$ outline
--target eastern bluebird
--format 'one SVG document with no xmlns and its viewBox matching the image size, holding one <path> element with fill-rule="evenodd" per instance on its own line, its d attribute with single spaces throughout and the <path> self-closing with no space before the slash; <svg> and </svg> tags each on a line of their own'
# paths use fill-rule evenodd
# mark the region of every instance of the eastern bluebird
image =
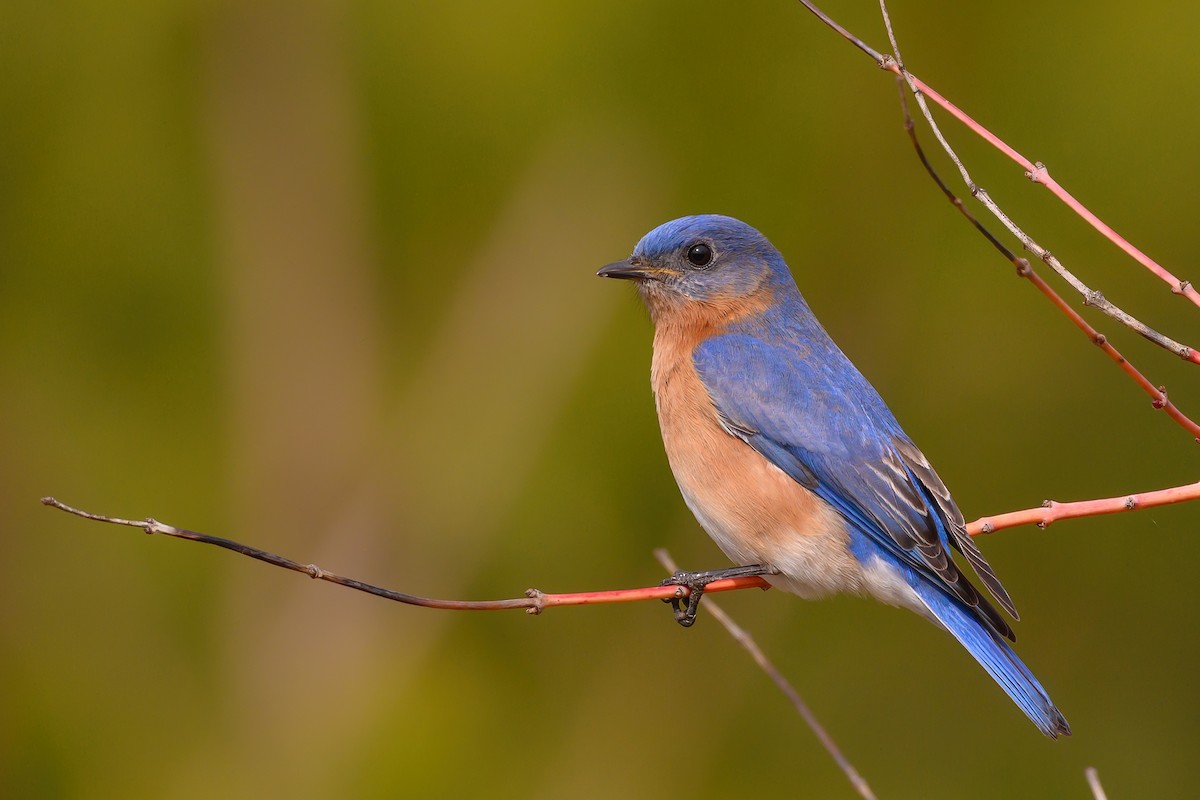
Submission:
<svg viewBox="0 0 1200 800">
<path fill-rule="evenodd" d="M 870 595 L 885 603 L 912 610 L 952 633 L 1046 736 L 1070 735 L 1069 725 L 1037 680 L 1004 640 L 1016 641 L 1008 622 L 969 581 L 952 558 L 952 549 L 964 556 L 1000 607 L 1018 619 L 1011 599 L 966 531 L 963 515 L 924 455 L 903 431 L 883 400 L 826 333 L 803 299 L 780 252 L 755 229 L 729 216 L 703 215 L 672 220 L 644 236 L 628 259 L 601 268 L 599 276 L 634 280 L 655 326 L 651 378 L 666 454 L 687 506 L 723 552 L 742 568 L 705 573 L 679 573 L 675 580 L 693 588 L 687 612 L 676 611 L 681 624 L 691 624 L 704 584 L 728 574 L 761 574 L 771 583 L 808 599 L 843 592 Z"/>
</svg>

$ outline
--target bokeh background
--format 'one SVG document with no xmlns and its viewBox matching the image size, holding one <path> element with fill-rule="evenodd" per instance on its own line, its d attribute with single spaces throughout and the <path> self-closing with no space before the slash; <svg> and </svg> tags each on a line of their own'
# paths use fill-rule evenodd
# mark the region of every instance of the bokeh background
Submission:
<svg viewBox="0 0 1200 800">
<path fill-rule="evenodd" d="M 968 516 L 1196 481 L 1196 447 L 955 215 L 922 171 L 902 131 L 894 81 L 792 2 L 273 2 L 5 2 L 0 13 L 0 682 L 0 795 L 7 797 L 612 797 L 851 796 L 848 785 L 783 698 L 711 618 L 682 631 L 659 604 L 499 614 L 456 614 L 404 608 L 210 549 L 85 522 L 38 506 L 46 493 L 86 508 L 220 533 L 369 581 L 436 596 L 475 598 L 646 585 L 661 579 L 650 549 L 663 544 L 693 569 L 725 563 L 681 503 L 661 450 L 648 382 L 650 327 L 631 287 L 592 276 L 662 220 L 715 210 L 751 221 L 784 251 L 813 307 L 936 465 Z M 1075 726 L 1071 740 L 1046 742 L 955 642 L 914 616 L 852 598 L 809 604 L 780 593 L 725 595 L 724 602 L 794 682 L 881 797 L 1087 797 L 1083 768 L 1095 764 L 1112 797 L 1193 797 L 1200 782 L 1197 598 L 1200 504 L 1000 533 L 981 544 L 1022 610 L 1019 649 Z M 1200 7 L 1164 1 L 976 4 L 910 0 L 892 8 L 910 67 L 1052 172 L 1117 228 L 1186 278 L 1195 275 Z M 1200 341 L 1200 315 L 1070 215 L 1012 165 L 947 123 L 978 181 L 1066 263 L 1129 310 L 1183 340 Z M 1187 412 L 1200 415 L 1200 372 L 1099 319 L 1099 324 Z M 827 11 L 886 51 L 875 4 L 830 1 Z"/>
</svg>

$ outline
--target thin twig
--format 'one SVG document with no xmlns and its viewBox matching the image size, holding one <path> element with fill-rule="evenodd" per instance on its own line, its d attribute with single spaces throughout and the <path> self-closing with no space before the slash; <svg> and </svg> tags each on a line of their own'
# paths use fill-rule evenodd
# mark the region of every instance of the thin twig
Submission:
<svg viewBox="0 0 1200 800">
<path fill-rule="evenodd" d="M 959 157 L 942 132 L 925 100 L 925 92 L 918 85 L 918 80 L 905 68 L 887 6 L 886 0 L 880 0 L 881 12 L 895 58 L 884 67 L 897 73 L 909 86 L 925 118 L 943 149 L 953 161 L 970 192 L 1015 236 L 1021 241 L 1023 247 L 1052 268 L 1082 296 L 1085 305 L 1093 307 L 1122 323 L 1146 339 L 1188 361 L 1200 364 L 1200 354 L 1195 349 L 1174 340 L 1151 328 L 1106 299 L 1100 291 L 1092 289 L 1064 266 L 1058 258 L 1040 245 L 1011 219 L 995 202 L 986 191 L 976 184 Z M 1043 164 L 1029 165 L 1026 175 L 1036 182 L 1040 182 L 1040 176 L 1049 177 Z M 935 91 L 929 96 L 941 97 Z"/>
<path fill-rule="evenodd" d="M 535 589 L 528 589 L 524 598 L 482 601 L 444 600 L 413 595 L 384 588 L 326 571 L 314 564 L 303 564 L 263 550 L 228 539 L 179 528 L 152 519 L 134 520 L 97 514 L 72 507 L 52 497 L 43 497 L 41 503 L 86 519 L 138 528 L 149 534 L 158 534 L 217 546 L 275 566 L 305 574 L 311 577 L 408 605 L 449 610 L 491 611 L 523 608 L 530 614 L 537 615 L 548 607 L 628 602 L 656 599 L 687 598 L 691 591 L 685 586 L 658 586 L 633 589 L 559 594 L 548 594 Z M 706 593 L 752 588 L 770 589 L 770 584 L 758 577 L 721 579 L 707 585 Z"/>
<path fill-rule="evenodd" d="M 1072 307 L 1033 269 L 1028 260 L 1017 256 L 983 225 L 967 208 L 942 179 L 930 162 L 917 136 L 902 85 L 899 93 L 904 119 L 904 127 L 922 165 L 949 201 L 1016 269 L 1018 275 L 1028 280 L 1069 319 L 1151 398 L 1152 407 L 1163 411 L 1200 442 L 1200 425 L 1181 412 L 1168 397 L 1164 387 L 1153 384 L 1138 370 L 1101 334 Z"/>
<path fill-rule="evenodd" d="M 149 534 L 158 534 L 217 546 L 277 566 L 398 602 L 425 607 L 453 610 L 501 610 L 524 608 L 534 615 L 546 607 L 678 598 L 688 597 L 690 590 L 683 586 L 660 586 L 593 592 L 549 594 L 531 588 L 525 598 L 489 601 L 438 600 L 385 589 L 332 573 L 313 564 L 305 564 L 235 541 L 175 527 L 153 519 L 135 520 L 97 514 L 72 507 L 52 497 L 43 497 L 41 503 L 82 518 L 140 529 Z M 1069 502 L 1045 501 L 1041 506 L 982 517 L 967 525 L 967 533 L 973 537 L 1025 525 L 1036 525 L 1043 529 L 1056 521 L 1140 510 L 1200 499 L 1200 481 L 1191 484 L 1106 498 Z M 718 580 L 706 586 L 707 593 L 753 588 L 768 589 L 771 585 L 759 576 Z"/>
<path fill-rule="evenodd" d="M 814 4 L 806 0 L 799 0 L 806 8 L 826 25 L 874 60 L 878 65 L 883 66 L 885 58 L 882 54 L 872 48 L 859 38 L 835 21 Z"/>
<path fill-rule="evenodd" d="M 964 182 L 974 191 L 975 184 L 959 157 L 950 145 L 934 119 L 922 93 L 915 84 L 915 79 L 907 70 L 904 65 L 885 0 L 880 0 L 880 8 L 889 40 L 895 55 L 891 58 L 885 57 L 880 66 L 895 71 L 907 83 L 938 141 L 957 167 Z"/>
<path fill-rule="evenodd" d="M 1195 304 L 1200 305 L 1200 294 L 1192 287 L 1191 282 L 1179 279 L 1122 237 L 1093 213 L 1050 176 L 1048 169 L 1042 162 L 1031 162 L 996 136 L 927 84 L 910 73 L 909 77 L 918 89 L 970 129 L 1023 168 L 1025 174 L 1030 180 L 1047 188 L 1073 211 L 1121 249 L 1165 282 L 1173 293 L 1185 296 Z M 899 74 L 900 70 L 895 63 L 880 65 L 885 69 Z M 1179 355 L 1195 363 L 1200 363 L 1200 355 Z"/>
<path fill-rule="evenodd" d="M 1021 167 L 1029 179 L 1044 186 L 1095 229 L 1162 280 L 1167 283 L 1173 293 L 1183 295 L 1200 307 L 1200 295 L 1188 281 L 1180 280 L 1121 236 L 1082 204 L 1052 177 L 1043 162 L 1032 162 L 911 73 L 904 76 L 914 91 L 927 95 L 966 126 Z M 899 75 L 906 72 L 901 63 L 897 63 L 900 57 L 897 51 L 895 60 L 890 63 L 876 58 L 880 66 Z M 895 38 L 885 6 L 883 13 L 891 42 L 895 49 Z M 803 4 L 816 12 L 807 0 L 800 0 Z M 824 14 L 817 14 L 823 21 L 827 19 Z M 1183 356 L 1189 360 L 1198 361 L 1195 357 Z M 974 184 L 963 175 L 969 186 Z"/>
<path fill-rule="evenodd" d="M 748 633 L 733 621 L 731 617 L 710 598 L 704 601 L 704 609 L 722 624 L 738 644 L 746 650 L 764 672 L 791 701 L 796 710 L 850 782 L 859 795 L 867 800 L 875 800 L 875 796 L 866 781 L 845 756 L 796 690 L 767 657 Z M 656 549 L 653 554 L 668 572 L 674 573 L 678 568 L 666 549 Z"/>
<path fill-rule="evenodd" d="M 1192 500 L 1200 499 L 1200 482 L 1152 491 L 1099 499 L 1061 503 L 1051 500 L 1046 500 L 1040 508 L 1033 508 L 980 518 L 967 526 L 968 533 L 972 536 L 984 535 L 1008 528 L 1032 524 L 1044 529 L 1056 521 L 1134 511 Z"/>
<path fill-rule="evenodd" d="M 331 573 L 313 564 L 303 564 L 269 552 L 228 539 L 179 528 L 152 519 L 136 520 L 93 513 L 72 507 L 52 497 L 42 497 L 42 504 L 85 519 L 140 529 L 149 534 L 156 534 L 214 545 L 280 567 L 396 602 L 428 608 L 483 611 L 523 608 L 530 614 L 538 614 L 547 607 L 679 598 L 687 597 L 691 591 L 685 586 L 658 586 L 623 590 L 561 594 L 547 594 L 531 588 L 523 598 L 488 601 L 439 600 L 395 591 Z M 1069 503 L 1046 502 L 1042 507 L 981 518 L 969 524 L 966 529 L 972 537 L 1019 525 L 1036 524 L 1043 529 L 1057 520 L 1143 509 L 1200 497 L 1200 482 L 1194 484 L 1121 497 Z M 874 795 L 868 784 L 849 762 L 796 691 L 758 647 L 752 638 L 709 598 L 705 606 L 752 657 L 788 698 L 861 797 L 874 800 Z M 771 585 L 759 577 L 722 579 L 707 585 L 706 594 L 750 588 L 768 589 Z M 656 550 L 655 555 L 668 571 L 675 572 L 675 565 L 665 550 Z"/>
<path fill-rule="evenodd" d="M 1094 800 L 1107 800 L 1107 796 L 1103 787 L 1099 779 L 1097 770 L 1093 767 L 1087 767 L 1085 770 L 1085 775 L 1088 783 L 1093 795 Z"/>
<path fill-rule="evenodd" d="M 1029 179 L 1047 187 L 1066 204 L 1108 238 L 1170 285 L 1173 292 L 1184 295 L 1200 306 L 1200 294 L 1186 281 L 1181 281 L 1117 234 L 1051 178 L 1044 164 L 1031 162 L 910 72 L 904 67 L 885 2 L 881 1 L 881 9 L 895 56 L 881 55 L 834 21 L 808 0 L 799 1 L 825 24 L 875 60 L 879 67 L 903 78 L 909 86 L 939 142 L 955 164 L 970 192 L 1020 240 L 1023 246 L 1050 266 L 1080 294 L 1086 305 L 1096 308 L 1155 344 L 1192 363 L 1200 364 L 1200 351 L 1160 333 L 1107 300 L 1101 291 L 1091 289 L 1066 268 L 1052 253 L 1039 245 L 1004 213 L 987 192 L 976 184 L 934 120 L 925 99 L 930 98 L 974 132 L 1024 168 Z"/>
</svg>

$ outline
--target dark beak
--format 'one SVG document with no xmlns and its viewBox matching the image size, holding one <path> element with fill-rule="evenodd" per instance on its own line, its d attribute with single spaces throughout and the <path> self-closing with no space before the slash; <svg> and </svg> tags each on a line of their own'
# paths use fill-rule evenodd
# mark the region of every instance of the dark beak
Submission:
<svg viewBox="0 0 1200 800">
<path fill-rule="evenodd" d="M 601 277 L 624 279 L 647 279 L 656 277 L 655 270 L 648 265 L 637 262 L 632 258 L 609 264 L 600 269 L 596 274 Z"/>
</svg>

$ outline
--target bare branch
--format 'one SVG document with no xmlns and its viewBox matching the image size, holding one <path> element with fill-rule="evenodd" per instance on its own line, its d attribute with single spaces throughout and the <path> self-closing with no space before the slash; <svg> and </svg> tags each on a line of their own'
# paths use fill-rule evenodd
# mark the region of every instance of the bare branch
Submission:
<svg viewBox="0 0 1200 800">
<path fill-rule="evenodd" d="M 833 30 L 875 61 L 882 67 L 885 58 L 882 54 L 875 50 L 823 12 L 822 10 L 807 0 L 799 0 L 804 6 L 827 26 Z"/>
<path fill-rule="evenodd" d="M 141 529 L 148 534 L 158 534 L 217 546 L 280 567 L 390 600 L 416 606 L 452 610 L 503 610 L 521 608 L 534 615 L 549 607 L 689 597 L 690 591 L 686 586 L 658 586 L 623 590 L 562 594 L 547 594 L 531 588 L 523 598 L 489 601 L 438 600 L 394 591 L 329 572 L 313 564 L 304 564 L 231 540 L 175 527 L 152 519 L 134 520 L 97 514 L 72 507 L 52 497 L 43 497 L 43 504 L 85 519 Z M 1067 503 L 1046 502 L 1042 507 L 981 518 L 969 524 L 966 529 L 972 537 L 1019 525 L 1036 524 L 1043 529 L 1057 520 L 1148 508 L 1200 497 L 1200 482 L 1189 485 L 1115 498 Z M 875 796 L 867 783 L 843 754 L 798 693 L 764 654 L 751 637 L 709 598 L 704 606 L 730 633 L 788 698 L 861 797 L 872 800 Z M 759 576 L 719 580 L 707 585 L 706 594 L 750 588 L 768 589 L 771 585 Z M 675 565 L 665 550 L 656 550 L 655 555 L 668 571 L 675 572 Z M 1092 790 L 1103 800 L 1103 794 L 1096 779 Z M 1089 772 L 1089 783 L 1095 779 Z"/>
<path fill-rule="evenodd" d="M 551 607 L 688 598 L 690 591 L 686 586 L 659 586 L 591 592 L 549 594 L 530 588 L 523 598 L 483 601 L 441 600 L 399 592 L 335 574 L 313 564 L 302 563 L 232 540 L 175 527 L 152 519 L 134 520 L 93 513 L 70 506 L 52 497 L 42 497 L 41 503 L 85 519 L 140 529 L 149 534 L 157 534 L 213 545 L 276 566 L 404 604 L 451 610 L 504 610 L 522 608 L 532 615 Z M 1156 507 L 1200 498 L 1200 481 L 1191 484 L 1116 497 L 1061 503 L 1047 499 L 1040 507 L 982 517 L 967 525 L 968 535 L 975 536 L 989 534 L 1003 529 L 1033 524 L 1043 529 L 1058 520 L 1111 514 Z M 762 577 L 741 577 L 720 580 L 707 584 L 705 594 L 753 588 L 770 589 L 770 584 Z"/>
<path fill-rule="evenodd" d="M 305 564 L 235 541 L 175 527 L 152 519 L 134 520 L 97 514 L 72 507 L 52 497 L 43 497 L 41 503 L 86 519 L 138 528 L 149 534 L 158 534 L 217 546 L 275 566 L 305 574 L 311 577 L 408 605 L 449 610 L 490 611 L 496 610 L 525 609 L 527 613 L 535 615 L 550 607 L 688 598 L 691 590 L 682 586 L 657 586 L 632 589 L 560 594 L 548 594 L 536 589 L 528 589 L 524 598 L 482 601 L 444 600 L 413 595 L 384 588 L 329 572 L 314 564 Z M 706 586 L 705 592 L 709 593 L 751 588 L 769 589 L 771 585 L 758 576 L 716 580 Z"/>
<path fill-rule="evenodd" d="M 906 69 L 903 64 L 885 0 L 881 0 L 880 7 L 895 56 L 881 55 L 842 27 L 808 0 L 800 0 L 801 4 L 827 25 L 875 60 L 879 67 L 903 78 L 909 86 L 940 144 L 954 162 L 971 194 L 978 199 L 1021 241 L 1023 246 L 1049 265 L 1083 297 L 1085 304 L 1096 308 L 1161 347 L 1190 362 L 1200 364 L 1200 352 L 1154 330 L 1107 300 L 1101 292 L 1089 288 L 1072 273 L 1051 253 L 1039 245 L 1011 220 L 981 187 L 977 186 L 934 120 L 925 100 L 927 96 L 986 141 L 1022 167 L 1030 180 L 1045 186 L 1070 208 L 1129 255 L 1167 283 L 1174 294 L 1182 294 L 1200 307 L 1200 295 L 1189 282 L 1180 280 L 1132 245 L 1085 207 L 1050 176 L 1044 164 L 1030 161 Z"/>
<path fill-rule="evenodd" d="M 1180 411 L 1168 397 L 1164 386 L 1155 386 L 1138 370 L 1102 335 L 1041 278 L 1026 259 L 1017 256 L 983 225 L 965 206 L 941 178 L 927 157 L 916 134 L 915 126 L 901 85 L 900 101 L 904 116 L 904 127 L 924 168 L 950 202 L 1016 269 L 1018 275 L 1028 280 L 1085 334 L 1091 342 L 1101 348 L 1151 399 L 1153 408 L 1163 411 L 1200 442 L 1200 426 Z"/>
<path fill-rule="evenodd" d="M 896 58 L 884 66 L 898 74 L 911 89 L 924 116 L 942 147 L 955 164 L 969 190 L 1022 244 L 1024 248 L 1046 263 L 1080 294 L 1086 305 L 1093 307 L 1125 325 L 1153 343 L 1192 363 L 1200 363 L 1200 353 L 1158 332 L 1107 300 L 1100 291 L 1091 289 L 1063 265 L 1060 260 L 1034 240 L 1005 213 L 983 188 L 976 184 L 934 119 L 917 80 L 904 66 L 897 40 L 885 0 L 880 0 L 880 6 L 888 36 Z M 1041 176 L 1049 177 L 1043 164 L 1030 165 L 1026 175 L 1038 183 Z"/>
<path fill-rule="evenodd" d="M 1094 800 L 1107 800 L 1107 796 L 1103 787 L 1099 779 L 1097 770 L 1093 767 L 1089 767 L 1085 769 L 1085 776 L 1093 796 Z"/>
<path fill-rule="evenodd" d="M 867 800 L 875 800 L 875 796 L 867 783 L 840 750 L 829 734 L 791 684 L 766 656 L 749 634 L 733 621 L 731 617 L 709 597 L 704 602 L 704 609 L 722 624 L 738 644 L 744 648 L 767 675 L 788 698 L 796 710 L 850 782 L 858 794 Z M 673 573 L 677 570 L 676 564 L 665 549 L 656 549 L 653 554 L 668 572 Z"/>
<path fill-rule="evenodd" d="M 1004 529 L 1023 525 L 1034 524 L 1043 529 L 1060 520 L 1127 512 L 1193 500 L 1200 498 L 1200 482 L 1147 492 L 1107 498 L 1063 503 L 1047 500 L 1039 507 L 981 518 L 967 525 L 968 533 L 973 536 L 989 534 Z"/>
</svg>

